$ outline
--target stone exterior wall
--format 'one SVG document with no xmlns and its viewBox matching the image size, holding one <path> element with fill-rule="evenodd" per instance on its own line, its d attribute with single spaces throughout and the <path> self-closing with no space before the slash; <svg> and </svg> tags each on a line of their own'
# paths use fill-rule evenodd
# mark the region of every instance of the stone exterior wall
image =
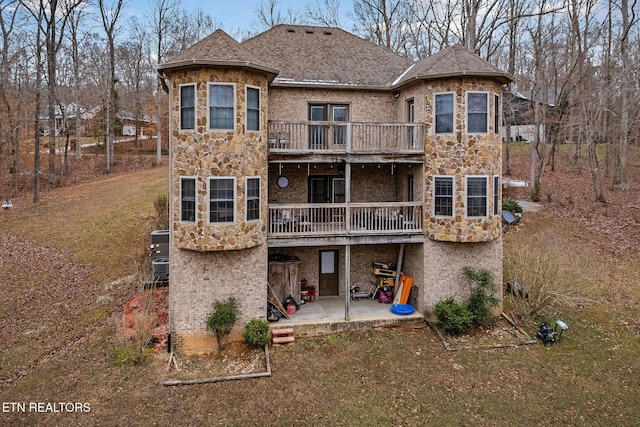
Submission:
<svg viewBox="0 0 640 427">
<path fill-rule="evenodd" d="M 425 221 L 428 239 L 440 241 L 459 242 L 488 242 L 499 238 L 501 231 L 501 214 L 493 215 L 493 175 L 501 176 L 501 165 L 502 147 L 500 134 L 494 130 L 493 114 L 495 102 L 494 95 L 502 95 L 502 88 L 500 84 L 490 79 L 466 79 L 437 80 L 428 84 L 425 98 L 427 116 L 426 123 L 428 127 L 425 149 L 425 189 L 424 198 L 426 206 L 433 206 L 433 175 L 446 175 L 454 177 L 454 215 L 450 218 L 433 216 L 433 209 L 425 209 Z M 488 132 L 484 134 L 468 134 L 466 130 L 466 92 L 488 92 Z M 487 209 L 487 217 L 471 218 L 466 216 L 466 180 L 468 176 L 488 176 Z M 434 110 L 435 94 L 441 92 L 454 92 L 454 132 L 450 134 L 435 134 Z"/>
<path fill-rule="evenodd" d="M 171 139 L 170 150 L 172 170 L 171 189 L 173 243 L 176 247 L 200 251 L 223 251 L 254 247 L 266 243 L 267 181 L 266 166 L 267 162 L 266 131 L 268 89 L 266 76 L 262 73 L 236 69 L 193 69 L 171 73 Z M 208 82 L 231 83 L 235 84 L 236 109 L 236 131 L 212 131 L 208 129 Z M 210 224 L 208 218 L 208 177 L 236 177 L 236 219 L 234 223 L 224 224 Z M 179 216 L 180 176 L 197 177 L 197 217 L 195 223 L 181 222 Z M 179 130 L 180 113 L 179 86 L 196 82 L 196 130 Z M 261 131 L 245 131 L 246 116 L 245 85 L 261 88 Z M 245 177 L 261 177 L 260 219 L 256 221 L 245 221 Z"/>
</svg>

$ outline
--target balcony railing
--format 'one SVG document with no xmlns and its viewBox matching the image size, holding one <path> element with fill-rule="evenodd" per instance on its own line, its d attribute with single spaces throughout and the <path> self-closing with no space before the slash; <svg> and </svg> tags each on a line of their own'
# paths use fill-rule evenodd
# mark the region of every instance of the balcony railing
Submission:
<svg viewBox="0 0 640 427">
<path fill-rule="evenodd" d="M 358 153 L 370 153 L 391 151 L 398 153 L 424 153 L 424 144 L 425 128 L 424 124 L 408 123 L 373 123 L 308 121 L 302 122 L 269 121 L 268 126 L 268 135 L 269 151 L 274 152 L 335 152 Z"/>
<path fill-rule="evenodd" d="M 303 204 L 269 205 L 269 216 L 268 233 L 270 237 L 320 236 L 327 235 L 365 235 L 402 233 L 403 234 L 418 234 L 422 232 L 422 204 L 413 202 L 376 202 L 378 203 L 322 204 Z"/>
</svg>

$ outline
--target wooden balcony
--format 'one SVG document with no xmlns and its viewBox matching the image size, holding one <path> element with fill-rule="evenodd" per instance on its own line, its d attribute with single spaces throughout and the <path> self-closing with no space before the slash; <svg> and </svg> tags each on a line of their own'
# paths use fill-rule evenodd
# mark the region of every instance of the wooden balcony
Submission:
<svg viewBox="0 0 640 427">
<path fill-rule="evenodd" d="M 270 153 L 345 153 L 366 154 L 391 152 L 398 154 L 424 154 L 425 124 L 412 123 L 370 123 L 348 122 L 317 122 L 309 121 L 299 122 L 269 121 L 268 126 L 268 144 Z"/>
<path fill-rule="evenodd" d="M 376 203 L 322 204 L 305 204 L 269 205 L 268 237 L 273 238 L 344 236 L 388 235 L 399 234 L 419 234 L 423 233 L 422 220 L 422 204 L 414 202 L 374 202 Z"/>
</svg>

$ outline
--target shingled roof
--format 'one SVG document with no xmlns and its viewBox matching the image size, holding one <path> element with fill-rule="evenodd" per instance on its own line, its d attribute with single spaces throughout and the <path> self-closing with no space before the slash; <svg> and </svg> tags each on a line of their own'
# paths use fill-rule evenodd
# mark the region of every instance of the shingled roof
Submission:
<svg viewBox="0 0 640 427">
<path fill-rule="evenodd" d="M 222 30 L 218 29 L 213 33 L 177 55 L 166 62 L 158 66 L 158 70 L 165 70 L 188 67 L 196 65 L 235 66 L 247 67 L 277 75 L 279 70 L 273 68 L 256 55 L 236 41 Z"/>
<path fill-rule="evenodd" d="M 279 25 L 245 41 L 241 44 L 281 71 L 273 84 L 292 86 L 315 86 L 390 89 L 394 80 L 412 65 L 412 61 L 380 46 L 376 45 L 338 28 L 285 25 Z"/>
<path fill-rule="evenodd" d="M 311 87 L 325 87 L 390 90 L 399 88 L 418 80 L 461 77 L 492 77 L 503 83 L 510 83 L 514 79 L 507 73 L 501 71 L 474 53 L 461 46 L 451 46 L 428 58 L 416 63 L 385 48 L 374 44 L 338 28 L 288 25 L 278 25 L 243 42 L 239 43 L 222 30 L 218 30 L 159 66 L 159 71 L 201 65 L 248 67 L 266 72 L 277 76 L 271 85 L 280 86 Z"/>
<path fill-rule="evenodd" d="M 394 85 L 394 87 L 400 87 L 416 80 L 443 78 L 449 78 L 462 76 L 471 77 L 493 77 L 505 84 L 514 81 L 513 77 L 506 73 L 499 70 L 490 63 L 464 47 L 459 45 L 455 45 L 446 48 L 436 54 L 417 63 L 401 77 Z"/>
</svg>

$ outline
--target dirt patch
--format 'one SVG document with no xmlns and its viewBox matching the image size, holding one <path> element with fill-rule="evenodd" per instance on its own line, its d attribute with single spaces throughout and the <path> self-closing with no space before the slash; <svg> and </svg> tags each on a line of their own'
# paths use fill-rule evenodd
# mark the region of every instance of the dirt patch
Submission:
<svg viewBox="0 0 640 427">
<path fill-rule="evenodd" d="M 176 360 L 169 363 L 169 356 L 165 357 L 163 365 L 156 357 L 156 365 L 158 369 L 164 369 L 164 381 L 210 381 L 216 379 L 225 379 L 250 375 L 266 373 L 268 369 L 267 355 L 265 349 L 250 347 L 243 342 L 229 342 L 222 351 L 200 356 L 173 356 Z"/>
</svg>

